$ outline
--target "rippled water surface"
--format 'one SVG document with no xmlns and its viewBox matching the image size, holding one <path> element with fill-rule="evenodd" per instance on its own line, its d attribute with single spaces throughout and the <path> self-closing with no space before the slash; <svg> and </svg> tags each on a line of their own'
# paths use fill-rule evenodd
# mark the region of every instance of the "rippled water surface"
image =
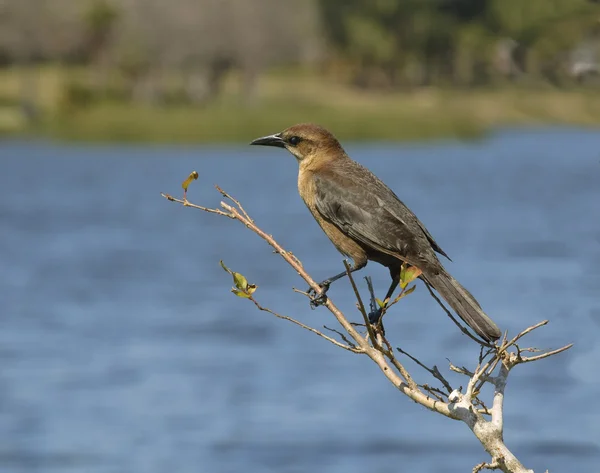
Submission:
<svg viewBox="0 0 600 473">
<path fill-rule="evenodd" d="M 291 472 L 359 473 L 469 471 L 487 456 L 466 426 L 430 413 L 402 397 L 367 359 L 355 356 L 253 308 L 251 303 L 229 295 L 230 278 L 218 265 L 219 258 L 260 286 L 256 296 L 263 304 L 316 326 L 335 325 L 325 309 L 310 311 L 304 298 L 290 290 L 305 285 L 261 240 L 232 221 L 181 207 L 161 199 L 159 191 L 181 194 L 180 181 L 194 168 L 201 175 L 188 194 L 191 201 L 216 206 L 221 198 L 210 185 L 217 183 L 240 199 L 258 223 L 301 259 L 318 280 L 340 271 L 342 261 L 296 195 L 296 161 L 281 150 L 244 147 L 178 148 L 83 146 L 0 142 L 0 472 L 166 473 Z M 530 336 L 530 342 L 544 349 L 575 341 L 572 352 L 514 370 L 507 389 L 504 439 L 528 467 L 551 472 L 600 471 L 599 367 L 600 363 L 600 132 L 558 129 L 500 132 L 476 143 L 440 142 L 424 145 L 348 145 L 348 152 L 383 178 L 420 217 L 454 261 L 447 266 L 476 296 L 501 327 L 512 333 L 547 317 L 551 325 Z M 450 322 L 421 287 L 387 317 L 387 333 L 394 342 L 429 363 L 445 367 L 447 357 L 457 364 L 473 362 L 478 350 Z M 340 281 L 329 293 L 337 304 L 355 316 L 350 286 Z M 379 293 L 387 289 L 387 271 L 372 262 L 362 273 L 372 275 Z M 422 383 L 430 380 L 414 368 Z"/>
</svg>

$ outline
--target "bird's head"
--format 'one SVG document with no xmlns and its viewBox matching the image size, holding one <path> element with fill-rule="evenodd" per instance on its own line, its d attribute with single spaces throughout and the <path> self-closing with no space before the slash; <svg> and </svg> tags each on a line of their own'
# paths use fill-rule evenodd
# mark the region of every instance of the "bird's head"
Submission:
<svg viewBox="0 0 600 473">
<path fill-rule="evenodd" d="M 334 135 L 322 127 L 314 124 L 298 124 L 286 129 L 279 133 L 262 137 L 255 140 L 250 143 L 252 145 L 274 146 L 286 149 L 295 156 L 301 167 L 309 166 L 323 159 L 331 159 L 337 156 L 345 156 L 344 150 Z"/>
</svg>

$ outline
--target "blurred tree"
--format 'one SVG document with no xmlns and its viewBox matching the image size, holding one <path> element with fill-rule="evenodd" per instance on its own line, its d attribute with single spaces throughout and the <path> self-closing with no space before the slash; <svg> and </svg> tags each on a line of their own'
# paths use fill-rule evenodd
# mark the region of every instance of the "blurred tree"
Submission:
<svg viewBox="0 0 600 473">
<path fill-rule="evenodd" d="M 184 84 L 189 98 L 195 102 L 201 103 L 219 96 L 226 74 L 234 68 L 241 72 L 242 96 L 251 103 L 256 94 L 256 80 L 263 68 L 275 62 L 296 64 L 316 58 L 315 50 L 320 50 L 317 12 L 314 0 L 294 4 L 277 0 L 175 0 L 167 5 L 161 0 L 120 0 L 124 11 L 123 18 L 119 25 L 118 38 L 114 46 L 117 52 L 138 48 L 137 56 L 146 58 L 148 65 L 146 73 L 137 79 L 145 82 L 148 76 L 157 76 L 157 71 L 177 69 L 183 71 L 186 78 Z M 292 6 L 294 15 L 289 14 Z"/>
<path fill-rule="evenodd" d="M 396 86 L 406 83 L 424 85 L 449 74 L 453 69 L 453 54 L 459 26 L 470 21 L 482 11 L 485 1 L 434 0 L 426 2 L 411 0 L 354 0 L 350 1 L 336 0 L 322 0 L 320 4 L 325 23 L 329 26 L 328 32 L 330 40 L 337 50 L 357 66 L 356 82 L 362 86 L 368 86 L 372 76 L 384 76 L 388 86 Z M 407 71 L 417 63 L 420 73 L 408 75 Z"/>
<path fill-rule="evenodd" d="M 355 67 L 354 81 L 361 87 L 377 86 L 420 85 L 450 82 L 467 85 L 482 84 L 494 79 L 494 71 L 508 77 L 519 77 L 525 72 L 554 80 L 560 71 L 569 50 L 575 48 L 598 19 L 600 14 L 597 3 L 589 0 L 444 0 L 432 0 L 425 2 L 414 0 L 320 0 L 320 8 L 330 42 L 337 52 Z"/>
<path fill-rule="evenodd" d="M 307 0 L 300 2 L 284 0 L 133 0 L 3 0 L 0 4 L 0 62 L 19 64 L 27 72 L 27 65 L 44 61 L 91 63 L 92 89 L 105 90 L 119 88 L 119 95 L 148 103 L 164 103 L 166 92 L 176 90 L 182 100 L 202 104 L 219 96 L 231 71 L 238 72 L 240 97 L 252 104 L 258 96 L 258 80 L 263 70 L 273 64 L 294 65 L 314 63 L 326 55 L 344 70 L 350 70 L 350 80 L 361 87 L 384 88 L 450 84 L 472 86 L 487 84 L 501 78 L 545 79 L 559 85 L 565 84 L 567 78 L 598 67 L 594 54 L 600 15 L 600 2 L 590 0 Z M 36 103 L 35 78 L 23 73 L 22 90 L 29 103 Z M 580 60 L 583 43 L 586 47 L 585 61 Z"/>
<path fill-rule="evenodd" d="M 600 20 L 600 10 L 596 4 L 588 0 L 531 0 L 524 2 L 517 0 L 489 0 L 487 20 L 492 30 L 500 35 L 512 38 L 526 51 L 525 70 L 529 75 L 545 77 L 557 85 L 565 72 L 566 60 L 572 50 L 577 47 Z"/>
<path fill-rule="evenodd" d="M 20 83 L 19 85 L 20 105 L 26 117 L 33 121 L 39 116 L 39 87 L 36 72 L 29 66 L 35 61 L 41 58 L 63 54 L 62 43 L 63 35 L 50 35 L 53 26 L 57 25 L 59 19 L 44 5 L 40 5 L 36 0 L 5 0 L 2 4 L 2 11 L 0 29 L 0 47 L 17 66 L 19 70 Z"/>
<path fill-rule="evenodd" d="M 105 0 L 94 0 L 90 6 L 84 17 L 84 21 L 86 26 L 87 48 L 89 56 L 92 60 L 102 54 L 106 48 L 110 39 L 110 35 L 118 18 L 118 11 L 115 6 Z"/>
<path fill-rule="evenodd" d="M 86 59 L 92 63 L 94 69 L 93 73 L 94 87 L 97 91 L 105 92 L 111 65 L 110 53 L 108 48 L 114 28 L 119 16 L 119 13 L 115 6 L 105 0 L 93 0 L 84 16 L 85 32 L 85 53 Z"/>
</svg>

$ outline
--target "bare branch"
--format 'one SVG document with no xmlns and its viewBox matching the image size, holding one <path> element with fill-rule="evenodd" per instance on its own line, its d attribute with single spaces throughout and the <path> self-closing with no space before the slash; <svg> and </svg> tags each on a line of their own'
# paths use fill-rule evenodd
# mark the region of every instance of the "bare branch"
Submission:
<svg viewBox="0 0 600 473">
<path fill-rule="evenodd" d="M 475 388 L 479 381 L 486 375 L 489 368 L 493 365 L 498 362 L 500 355 L 500 350 L 498 350 L 496 355 L 489 360 L 486 364 L 482 366 L 478 365 L 473 375 L 470 379 L 468 383 L 465 395 L 468 400 L 472 401 L 473 397 L 476 396 L 480 388 Z M 484 379 L 481 383 L 485 382 Z"/>
<path fill-rule="evenodd" d="M 534 356 L 528 357 L 521 357 L 519 363 L 526 363 L 540 360 L 560 353 L 565 351 L 569 349 L 573 346 L 573 343 L 567 345 L 557 349 Z"/>
<path fill-rule="evenodd" d="M 298 289 L 294 287 L 293 289 L 292 287 L 293 292 L 301 294 L 309 298 L 312 297 L 305 291 L 303 291 Z"/>
<path fill-rule="evenodd" d="M 515 344 L 519 339 L 531 332 L 539 328 L 548 324 L 548 320 L 544 320 L 527 328 L 514 337 L 510 342 L 508 342 L 507 346 L 511 346 Z"/>
<path fill-rule="evenodd" d="M 449 362 L 449 369 L 457 373 L 462 374 L 466 376 L 471 377 L 475 374 L 474 373 L 463 366 L 464 367 L 458 367 Z"/>
<path fill-rule="evenodd" d="M 295 256 L 291 256 L 274 240 L 272 236 L 267 234 L 255 225 L 256 224 L 245 217 L 236 209 L 225 203 L 221 203 L 222 207 L 229 211 L 235 218 L 259 236 L 275 249 L 280 256 L 291 266 L 295 269 L 298 274 L 308 283 L 311 288 L 318 292 L 320 289 L 319 285 L 312 279 L 297 260 Z M 364 347 L 365 341 L 349 322 L 338 308 L 334 305 L 329 297 L 324 304 L 348 333 L 356 342 L 358 346 Z"/>
<path fill-rule="evenodd" d="M 224 212 L 218 209 L 214 209 L 190 203 L 190 202 L 186 200 L 182 200 L 171 196 L 171 195 L 165 193 L 161 193 L 162 196 L 168 200 L 174 202 L 179 203 L 185 206 L 201 210 L 210 213 L 218 214 L 219 215 L 233 219 L 237 218 L 229 213 Z"/>
<path fill-rule="evenodd" d="M 526 363 L 543 359 L 560 353 L 570 349 L 573 345 L 572 343 L 557 349 L 542 353 L 538 355 L 527 357 L 522 356 L 522 352 L 539 352 L 540 350 L 536 348 L 526 348 L 522 349 L 515 343 L 529 333 L 539 328 L 548 324 L 548 320 L 544 320 L 527 328 L 518 334 L 509 341 L 502 344 L 498 354 L 500 357 L 509 347 L 513 346 L 517 349 L 517 353 L 512 353 L 508 358 L 507 363 L 510 369 L 518 364 Z"/>
<path fill-rule="evenodd" d="M 371 312 L 375 312 L 378 308 L 376 297 L 374 293 L 374 289 L 372 284 L 372 280 L 370 276 L 366 276 L 364 279 L 366 280 L 368 289 L 370 294 L 370 308 Z"/>
<path fill-rule="evenodd" d="M 498 364 L 501 360 L 501 356 L 495 356 L 492 361 L 488 368 L 483 372 L 475 389 L 475 392 L 479 392 L 485 382 L 490 380 L 494 380 L 495 378 L 491 376 Z M 493 384 L 496 381 L 492 381 Z"/>
<path fill-rule="evenodd" d="M 494 384 L 495 388 L 491 413 L 492 417 L 491 422 L 497 428 L 499 432 L 503 432 L 503 409 L 504 393 L 510 369 L 507 366 L 503 364 L 498 375 L 494 380 Z"/>
<path fill-rule="evenodd" d="M 393 349 L 391 345 L 387 339 L 383 334 L 380 334 L 381 338 L 383 342 L 387 348 L 384 352 L 386 356 L 412 389 L 418 390 L 418 386 L 404 366 L 397 359 L 394 355 Z"/>
<path fill-rule="evenodd" d="M 390 302 L 388 301 L 384 301 L 385 304 L 382 315 L 387 312 L 390 308 L 396 304 L 404 297 L 415 289 L 414 285 L 409 288 L 408 286 L 401 288 L 401 290 L 399 294 Z"/>
<path fill-rule="evenodd" d="M 215 187 L 222 195 L 230 200 L 235 203 L 242 213 L 250 222 L 254 223 L 254 220 L 250 218 L 250 217 L 241 204 L 238 200 L 234 198 L 217 185 L 215 185 Z"/>
<path fill-rule="evenodd" d="M 288 316 L 283 315 L 279 314 L 268 308 L 264 307 L 257 302 L 251 295 L 249 298 L 256 306 L 259 310 L 267 312 L 273 315 L 278 318 L 289 321 L 321 337 L 339 347 L 354 353 L 364 353 L 364 350 L 361 349 L 354 346 L 345 345 L 330 337 L 324 334 L 318 330 L 314 328 L 304 324 Z"/>
<path fill-rule="evenodd" d="M 421 388 L 437 399 L 442 402 L 445 402 L 447 398 L 447 394 L 437 388 L 429 386 L 428 384 L 424 384 L 422 385 L 418 385 L 419 388 Z"/>
<path fill-rule="evenodd" d="M 489 463 L 483 462 L 479 464 L 474 467 L 472 473 L 480 473 L 483 469 L 494 470 L 501 469 L 500 465 L 495 461 L 491 462 L 493 463 Z"/>
<path fill-rule="evenodd" d="M 325 329 L 334 333 L 335 333 L 340 336 L 340 338 L 350 346 L 354 348 L 356 348 L 356 345 L 346 337 L 343 333 L 339 331 L 326 326 L 324 326 Z"/>
<path fill-rule="evenodd" d="M 461 393 L 462 387 L 453 391 L 450 384 L 435 365 L 429 368 L 413 356 L 397 347 L 398 352 L 407 356 L 430 374 L 443 385 L 446 392 L 428 384 L 417 385 L 408 371 L 395 356 L 394 351 L 382 330 L 372 326 L 348 263 L 343 261 L 368 333 L 365 338 L 347 318 L 328 297 L 324 305 L 334 316 L 344 330 L 340 331 L 323 326 L 328 330 L 338 335 L 344 343 L 290 317 L 279 314 L 257 302 L 250 293 L 245 294 L 259 310 L 267 312 L 278 318 L 289 321 L 350 352 L 369 356 L 393 385 L 410 399 L 431 410 L 450 418 L 463 421 L 473 432 L 491 457 L 491 462 L 478 464 L 472 471 L 478 473 L 484 469 L 499 469 L 507 473 L 530 473 L 506 446 L 503 439 L 503 411 L 504 393 L 508 376 L 512 368 L 518 364 L 536 361 L 562 352 L 570 348 L 572 344 L 557 349 L 542 353 L 537 348 L 521 348 L 516 344 L 523 336 L 548 323 L 544 321 L 527 328 L 511 339 L 505 332 L 501 341 L 494 344 L 484 342 L 476 338 L 458 321 L 437 296 L 429 285 L 425 283 L 429 292 L 455 324 L 481 347 L 477 365 L 473 371 L 464 367 L 457 367 L 450 363 L 450 370 L 469 377 L 465 395 Z M 183 205 L 237 220 L 264 240 L 317 292 L 320 288 L 304 269 L 302 263 L 291 253 L 282 248 L 273 238 L 258 227 L 239 202 L 219 187 L 215 186 L 218 191 L 236 206 L 221 201 L 222 210 L 209 208 L 189 203 L 186 199 L 180 200 L 166 194 L 161 194 L 169 200 Z M 487 407 L 479 397 L 482 386 L 486 382 L 494 384 L 494 392 L 491 409 Z M 366 277 L 370 298 L 371 311 L 379 310 L 370 277 Z M 532 356 L 523 356 L 524 353 L 540 353 Z M 305 291 L 293 290 L 308 296 Z M 401 293 L 390 306 L 402 297 Z M 492 419 L 486 420 L 483 415 L 489 415 Z M 382 309 L 383 314 L 389 306 Z"/>
<path fill-rule="evenodd" d="M 216 209 L 211 209 L 184 201 L 173 197 L 162 192 L 161 195 L 171 201 L 179 203 L 186 206 L 228 217 L 239 221 L 267 242 L 289 265 L 293 267 L 296 271 L 315 291 L 319 291 L 320 287 L 308 274 L 303 268 L 295 256 L 291 255 L 269 235 L 256 226 L 253 220 L 248 218 L 235 208 L 221 201 L 221 206 L 229 213 Z M 336 318 L 341 325 L 356 342 L 358 346 L 362 347 L 366 342 L 347 320 L 340 310 L 333 304 L 329 298 L 324 304 Z M 230 196 L 221 189 L 220 193 Z"/>
<path fill-rule="evenodd" d="M 443 376 L 440 372 L 438 368 L 434 364 L 433 368 L 429 368 L 416 358 L 411 355 L 407 352 L 396 346 L 397 351 L 409 357 L 413 361 L 431 374 L 442 383 L 449 394 L 453 391 L 453 389 L 447 380 Z"/>
<path fill-rule="evenodd" d="M 351 268 L 345 259 L 343 262 L 350 282 L 353 289 L 359 305 L 359 309 L 363 317 L 371 342 L 376 349 L 379 348 L 379 345 L 376 338 L 374 333 L 373 328 L 370 322 L 361 297 L 351 272 Z"/>
<path fill-rule="evenodd" d="M 290 256 L 292 258 L 301 266 L 303 266 L 302 263 L 292 252 L 286 251 L 286 254 Z M 276 250 L 272 250 L 274 251 L 272 252 L 277 254 L 279 252 Z M 306 292 L 305 294 L 308 296 L 308 295 Z"/>
<path fill-rule="evenodd" d="M 491 416 L 492 414 L 491 410 L 487 407 L 481 399 L 477 398 L 475 398 L 473 402 L 473 404 L 480 407 L 477 411 L 479 414 Z"/>
<path fill-rule="evenodd" d="M 459 412 L 455 409 L 451 409 L 449 405 L 436 399 L 433 399 L 422 392 L 418 389 L 413 388 L 408 384 L 402 380 L 396 372 L 392 370 L 386 361 L 384 354 L 368 346 L 367 354 L 379 367 L 388 380 L 407 397 L 426 408 L 453 419 L 462 420 Z"/>
</svg>

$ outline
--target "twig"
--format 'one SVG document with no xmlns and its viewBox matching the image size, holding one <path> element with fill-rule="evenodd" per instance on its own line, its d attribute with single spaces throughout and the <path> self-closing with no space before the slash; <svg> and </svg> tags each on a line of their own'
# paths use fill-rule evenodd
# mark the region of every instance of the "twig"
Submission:
<svg viewBox="0 0 600 473">
<path fill-rule="evenodd" d="M 468 336 L 473 340 L 479 344 L 489 347 L 493 347 L 493 345 L 486 342 L 477 338 L 468 331 L 463 325 L 459 323 L 449 310 L 446 307 L 433 291 L 430 285 L 424 280 L 425 285 L 427 288 L 430 294 L 436 301 L 445 312 L 450 319 L 459 327 L 462 332 Z"/>
<path fill-rule="evenodd" d="M 471 377 L 475 374 L 469 370 L 465 367 L 458 367 L 454 365 L 449 361 L 449 369 L 457 373 L 462 374 L 466 376 Z"/>
<path fill-rule="evenodd" d="M 294 259 L 295 259 L 297 263 L 301 266 L 303 266 L 301 261 L 294 255 L 293 254 L 292 252 L 286 251 L 286 253 Z M 274 255 L 280 253 L 276 250 L 273 250 Z M 306 295 L 308 296 L 307 292 Z"/>
<path fill-rule="evenodd" d="M 254 221 L 248 214 L 245 210 L 244 208 L 238 200 L 234 198 L 217 185 L 215 185 L 215 188 L 225 197 L 229 199 L 236 204 L 236 206 L 240 209 L 243 214 L 250 222 L 254 223 Z"/>
<path fill-rule="evenodd" d="M 539 328 L 548 324 L 548 320 L 544 320 L 527 328 L 515 336 L 511 341 L 507 343 L 507 347 L 508 346 L 516 345 L 515 344 L 518 340 L 527 334 Z"/>
<path fill-rule="evenodd" d="M 353 289 L 358 302 L 360 311 L 362 315 L 372 344 L 374 348 L 379 349 L 379 344 L 378 344 L 372 327 L 367 314 L 361 297 L 351 272 L 350 266 L 346 260 L 342 260 L 344 265 L 350 282 Z"/>
<path fill-rule="evenodd" d="M 418 385 L 403 365 L 397 359 L 394 355 L 393 349 L 385 336 L 381 334 L 382 339 L 387 348 L 385 355 L 387 358 L 397 370 L 411 389 L 419 391 Z M 378 310 L 378 306 L 375 295 L 371 277 L 366 275 L 365 279 L 370 295 L 370 307 L 372 312 Z"/>
<path fill-rule="evenodd" d="M 356 345 L 351 341 L 341 332 L 335 329 L 328 327 L 324 325 L 323 327 L 327 330 L 332 332 L 335 333 L 340 336 L 342 340 L 348 344 L 350 346 L 354 348 L 356 348 Z"/>
<path fill-rule="evenodd" d="M 435 364 L 433 368 L 429 368 L 416 358 L 400 348 L 396 346 L 396 349 L 398 352 L 407 356 L 414 362 L 422 368 L 429 372 L 433 376 L 441 382 L 444 386 L 448 393 L 452 393 L 453 389 L 447 380 L 443 376 Z"/>
<path fill-rule="evenodd" d="M 267 234 L 262 230 L 250 219 L 246 217 L 235 208 L 225 202 L 221 202 L 221 205 L 227 212 L 216 209 L 209 209 L 205 207 L 196 205 L 173 197 L 167 194 L 162 193 L 161 195 L 171 201 L 179 203 L 183 205 L 228 217 L 239 221 L 268 243 L 315 291 L 319 291 L 320 287 L 308 274 L 296 258 L 289 255 L 282 246 L 275 241 L 272 236 Z M 357 345 L 361 347 L 365 343 L 361 336 L 347 320 L 343 314 L 333 303 L 329 298 L 324 304 L 330 311 L 350 336 L 356 341 Z"/>
<path fill-rule="evenodd" d="M 308 283 L 311 288 L 318 292 L 320 288 L 316 281 L 313 280 L 304 269 L 301 264 L 298 263 L 296 258 L 291 256 L 274 240 L 272 236 L 267 234 L 253 223 L 238 212 L 238 210 L 221 201 L 221 206 L 230 212 L 238 220 L 268 243 L 272 247 L 276 250 L 279 255 L 291 266 L 295 269 L 298 274 Z M 356 342 L 359 347 L 365 343 L 361 336 L 348 321 L 340 310 L 333 303 L 329 297 L 324 304 L 348 333 Z"/>
<path fill-rule="evenodd" d="M 519 363 L 526 363 L 540 360 L 557 354 L 570 349 L 573 345 L 573 343 L 567 345 L 557 349 L 534 356 L 528 357 L 521 357 Z"/>
<path fill-rule="evenodd" d="M 421 388 L 430 394 L 437 399 L 442 402 L 446 402 L 447 398 L 447 394 L 437 388 L 429 386 L 428 384 L 417 385 Z"/>
<path fill-rule="evenodd" d="M 365 278 L 370 296 L 370 303 L 369 301 L 371 313 L 372 312 L 374 312 L 379 309 L 374 292 L 371 276 L 365 276 Z"/>
<path fill-rule="evenodd" d="M 305 291 L 303 291 L 298 289 L 294 287 L 292 288 L 293 292 L 298 293 L 304 295 L 309 298 L 312 297 Z"/>
<path fill-rule="evenodd" d="M 517 349 L 517 352 L 511 354 L 506 362 L 509 366 L 507 367 L 510 369 L 518 364 L 526 363 L 536 361 L 558 354 L 571 348 L 573 344 L 569 344 L 557 349 L 542 353 L 538 355 L 527 357 L 523 357 L 521 354 L 526 351 L 531 352 L 539 351 L 538 349 L 532 348 L 520 349 L 516 342 L 529 333 L 539 328 L 548 324 L 548 320 L 544 320 L 529 327 L 522 331 L 510 340 L 503 343 L 498 351 L 498 358 L 510 347 L 513 346 Z"/>
<path fill-rule="evenodd" d="M 465 367 L 458 367 L 454 365 L 451 363 L 449 363 L 449 369 L 457 373 L 462 374 L 470 378 L 474 376 L 475 374 L 471 371 L 469 370 Z M 487 375 L 482 375 L 481 374 L 480 379 L 485 381 L 487 382 L 494 383 L 495 378 L 491 376 Z"/>
<path fill-rule="evenodd" d="M 485 370 L 480 378 L 479 382 L 475 389 L 475 392 L 479 392 L 481 389 L 484 383 L 490 379 L 495 379 L 491 375 L 494 371 L 501 360 L 501 357 L 495 356 L 493 361 L 486 370 Z"/>
<path fill-rule="evenodd" d="M 403 377 L 411 388 L 418 389 L 417 383 L 415 382 L 410 374 L 394 355 L 393 349 L 391 345 L 385 336 L 381 334 L 382 341 L 383 341 L 387 348 L 387 350 L 385 350 L 385 354 L 390 361 Z"/>
<path fill-rule="evenodd" d="M 382 310 L 382 317 L 390 308 L 396 304 L 405 296 L 407 291 L 410 289 L 411 293 L 414 289 L 414 285 L 409 288 L 408 286 L 401 288 L 400 292 L 391 302 L 387 301 L 389 302 L 384 301 L 385 304 L 383 309 Z"/>
<path fill-rule="evenodd" d="M 470 377 L 465 395 L 461 394 L 462 387 L 454 391 L 435 365 L 430 369 L 414 357 L 398 348 L 399 352 L 408 356 L 441 383 L 449 394 L 427 384 L 417 385 L 408 372 L 395 356 L 394 351 L 383 333 L 370 325 L 364 305 L 348 264 L 344 263 L 368 332 L 368 339 L 364 337 L 335 305 L 328 298 L 324 304 L 350 337 L 340 331 L 324 327 L 340 336 L 344 343 L 290 317 L 279 314 L 268 308 L 261 306 L 250 294 L 246 294 L 259 310 L 267 312 L 276 317 L 293 323 L 311 332 L 337 346 L 353 353 L 365 354 L 374 361 L 391 383 L 405 395 L 422 406 L 448 417 L 466 422 L 492 458 L 492 462 L 479 464 L 472 471 L 478 473 L 483 469 L 501 469 L 505 472 L 528 472 L 525 468 L 505 445 L 502 439 L 503 427 L 503 403 L 506 381 L 512 367 L 520 363 L 535 361 L 560 353 L 570 348 L 572 344 L 545 353 L 524 357 L 523 353 L 538 352 L 532 348 L 521 349 L 516 343 L 525 335 L 548 323 L 544 321 L 526 329 L 509 341 L 505 331 L 501 344 L 489 344 L 474 337 L 453 315 L 436 295 L 429 284 L 425 283 L 431 295 L 459 328 L 482 347 L 476 369 L 472 372 L 466 368 L 458 368 L 450 363 L 450 369 Z M 236 206 L 221 202 L 222 210 L 199 206 L 163 193 L 164 198 L 183 205 L 237 220 L 264 240 L 317 292 L 320 288 L 304 269 L 301 262 L 256 225 L 240 203 L 216 185 L 218 191 Z M 495 388 L 492 408 L 488 409 L 478 397 L 482 384 L 487 381 L 494 384 Z M 374 312 L 378 307 L 371 280 L 366 277 L 370 295 L 370 307 Z M 498 376 L 491 376 L 499 364 L 500 368 Z M 491 420 L 486 420 L 482 415 L 491 415 Z M 491 348 L 484 355 L 483 347 Z M 490 427 L 496 435 L 489 435 Z M 513 345 L 517 351 L 508 351 Z M 387 310 L 383 307 L 382 314 Z"/>
<path fill-rule="evenodd" d="M 186 200 L 182 200 L 171 196 L 171 195 L 165 193 L 161 193 L 161 195 L 168 200 L 174 202 L 179 203 L 185 206 L 201 210 L 210 213 L 212 213 L 227 217 L 232 219 L 236 219 L 236 217 L 230 213 L 224 212 L 218 209 L 214 209 L 190 203 L 190 202 Z"/>
<path fill-rule="evenodd" d="M 496 461 L 491 462 L 493 463 L 489 463 L 483 462 L 479 464 L 474 467 L 472 473 L 477 473 L 481 472 L 481 470 L 485 469 L 492 470 L 496 470 L 501 468 L 498 462 Z"/>
<path fill-rule="evenodd" d="M 487 373 L 487 371 L 493 363 L 497 363 L 500 358 L 501 349 L 499 349 L 495 355 L 486 364 L 482 366 L 479 363 L 473 375 L 468 382 L 465 397 L 471 402 L 475 393 L 478 393 L 481 385 L 486 380 L 483 380 L 480 385 L 478 383 Z M 476 385 L 480 386 L 476 390 Z"/>
<path fill-rule="evenodd" d="M 273 315 L 278 318 L 289 321 L 319 336 L 339 347 L 354 353 L 364 353 L 364 350 L 355 346 L 345 345 L 330 337 L 324 334 L 318 330 L 314 328 L 304 324 L 288 316 L 283 315 L 279 314 L 268 308 L 264 307 L 255 299 L 251 295 L 249 298 L 256 306 L 259 310 L 267 312 Z"/>
<path fill-rule="evenodd" d="M 477 409 L 477 413 L 483 415 L 491 416 L 492 414 L 491 410 L 478 398 L 477 398 L 473 401 L 477 401 L 472 404 L 477 405 L 481 406 L 479 407 L 481 408 Z"/>
</svg>

